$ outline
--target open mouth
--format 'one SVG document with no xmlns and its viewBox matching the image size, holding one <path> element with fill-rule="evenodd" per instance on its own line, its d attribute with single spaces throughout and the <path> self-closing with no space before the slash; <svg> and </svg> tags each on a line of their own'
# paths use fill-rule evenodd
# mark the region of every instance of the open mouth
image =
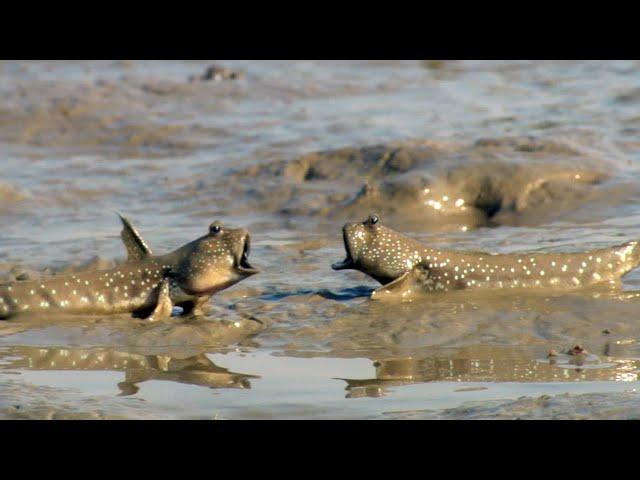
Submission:
<svg viewBox="0 0 640 480">
<path fill-rule="evenodd" d="M 256 273 L 260 272 L 249 263 L 248 259 L 250 252 L 250 236 L 246 235 L 243 247 L 243 251 L 240 259 L 239 266 L 239 270 L 240 270 L 246 273 Z"/>
<path fill-rule="evenodd" d="M 346 258 L 340 262 L 336 262 L 332 264 L 332 269 L 337 270 L 348 269 L 353 267 L 355 263 L 351 253 L 347 233 L 345 227 L 343 230 L 343 240 L 346 253 Z"/>
</svg>

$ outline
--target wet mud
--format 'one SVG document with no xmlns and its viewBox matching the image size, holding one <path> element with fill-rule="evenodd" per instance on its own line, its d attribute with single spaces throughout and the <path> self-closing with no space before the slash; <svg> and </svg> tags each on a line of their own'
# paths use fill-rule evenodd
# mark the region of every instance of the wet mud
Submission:
<svg viewBox="0 0 640 480">
<path fill-rule="evenodd" d="M 203 318 L 172 318 L 153 325 L 126 315 L 20 319 L 0 322 L 0 417 L 13 418 L 637 418 L 634 404 L 638 367 L 640 273 L 632 271 L 615 290 L 508 295 L 492 292 L 446 292 L 407 304 L 382 304 L 368 299 L 377 282 L 359 272 L 332 272 L 330 263 L 344 256 L 341 225 L 378 213 L 389 226 L 433 247 L 498 253 L 591 250 L 640 239 L 638 62 L 445 62 L 439 61 L 279 62 L 177 61 L 0 62 L 0 283 L 34 280 L 71 272 L 110 268 L 125 261 L 116 211 L 125 213 L 157 251 L 168 251 L 199 235 L 214 220 L 251 231 L 251 262 L 262 273 L 213 296 Z M 567 353 L 578 344 L 586 351 L 575 356 Z"/>
</svg>

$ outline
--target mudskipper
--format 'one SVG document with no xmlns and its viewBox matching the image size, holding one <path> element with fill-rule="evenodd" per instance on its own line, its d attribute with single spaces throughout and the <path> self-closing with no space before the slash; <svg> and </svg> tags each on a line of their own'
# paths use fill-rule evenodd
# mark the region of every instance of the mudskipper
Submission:
<svg viewBox="0 0 640 480">
<path fill-rule="evenodd" d="M 128 253 L 127 262 L 113 269 L 82 272 L 77 274 L 55 276 L 38 281 L 16 282 L 0 285 L 0 318 L 7 318 L 18 314 L 55 313 L 103 314 L 132 312 L 134 315 L 154 320 L 171 315 L 173 306 L 181 307 L 184 313 L 199 312 L 201 307 L 213 294 L 257 273 L 256 269 L 249 264 L 250 236 L 246 229 L 225 227 L 219 222 L 212 223 L 207 234 L 168 254 L 156 256 L 128 220 L 121 216 L 123 227 L 121 235 Z"/>
<path fill-rule="evenodd" d="M 378 216 L 372 215 L 362 222 L 346 224 L 343 228 L 343 237 L 346 254 L 345 260 L 332 264 L 333 270 L 352 269 L 360 271 L 379 281 L 383 286 L 372 292 L 372 298 L 391 297 L 409 298 L 413 293 L 461 289 L 576 289 L 597 284 L 616 285 L 622 276 L 640 264 L 640 248 L 635 240 L 617 246 L 579 253 L 528 253 L 496 254 L 447 250 L 432 248 L 382 225 Z"/>
</svg>

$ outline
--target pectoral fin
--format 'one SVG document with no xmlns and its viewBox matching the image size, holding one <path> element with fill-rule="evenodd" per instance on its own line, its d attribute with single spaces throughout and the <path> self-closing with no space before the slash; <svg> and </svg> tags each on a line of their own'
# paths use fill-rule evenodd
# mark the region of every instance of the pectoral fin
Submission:
<svg viewBox="0 0 640 480">
<path fill-rule="evenodd" d="M 373 291 L 371 295 L 371 299 L 380 300 L 392 299 L 393 300 L 410 300 L 414 295 L 423 291 L 425 279 L 428 278 L 428 269 L 418 264 L 411 270 L 405 273 L 393 281 Z"/>
<path fill-rule="evenodd" d="M 169 292 L 169 279 L 165 278 L 159 285 L 156 305 L 152 313 L 147 319 L 151 322 L 171 317 L 173 306 Z"/>
<path fill-rule="evenodd" d="M 121 237 L 127 251 L 128 257 L 127 261 L 134 261 L 141 260 L 152 255 L 152 251 L 143 239 L 140 234 L 133 226 L 127 218 L 118 213 L 118 215 L 121 220 L 123 225 L 123 229 L 121 232 Z"/>
</svg>

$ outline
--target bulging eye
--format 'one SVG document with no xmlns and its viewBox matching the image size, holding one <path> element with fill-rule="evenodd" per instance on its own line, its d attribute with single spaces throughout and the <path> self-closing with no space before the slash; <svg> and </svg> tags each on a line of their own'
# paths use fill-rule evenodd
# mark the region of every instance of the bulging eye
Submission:
<svg viewBox="0 0 640 480">
<path fill-rule="evenodd" d="M 218 233 L 222 230 L 222 226 L 220 222 L 215 222 L 210 225 L 209 230 L 210 234 L 214 235 Z"/>
<path fill-rule="evenodd" d="M 374 225 L 378 223 L 379 221 L 379 217 L 376 215 L 374 214 L 369 216 L 365 223 L 369 225 Z"/>
</svg>

